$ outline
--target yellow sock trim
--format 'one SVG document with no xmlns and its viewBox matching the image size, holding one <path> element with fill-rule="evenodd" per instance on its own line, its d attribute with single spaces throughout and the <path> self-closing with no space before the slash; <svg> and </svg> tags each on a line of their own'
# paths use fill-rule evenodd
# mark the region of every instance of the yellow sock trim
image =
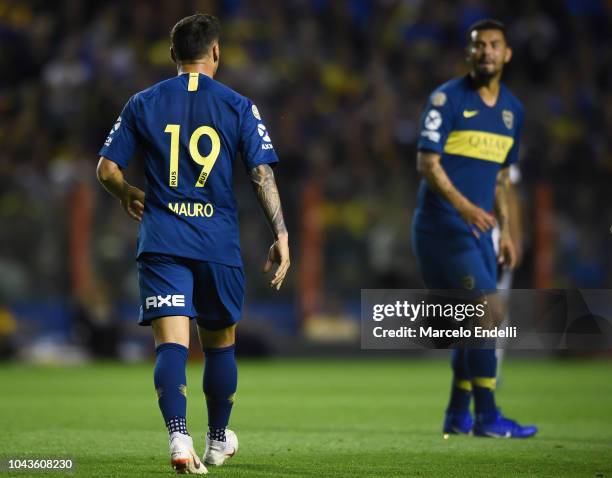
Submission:
<svg viewBox="0 0 612 478">
<path fill-rule="evenodd" d="M 227 399 L 228 402 L 233 403 L 234 403 L 236 394 L 235 392 L 234 394 L 230 395 Z M 214 400 L 213 398 L 208 395 L 205 395 L 205 400 L 210 401 Z"/>
<path fill-rule="evenodd" d="M 470 392 L 472 391 L 472 383 L 468 380 L 455 380 L 454 383 L 455 387 L 465 391 Z"/>
<path fill-rule="evenodd" d="M 475 377 L 473 378 L 472 379 L 472 384 L 477 387 L 486 388 L 493 390 L 496 388 L 496 378 L 494 377 Z"/>
</svg>

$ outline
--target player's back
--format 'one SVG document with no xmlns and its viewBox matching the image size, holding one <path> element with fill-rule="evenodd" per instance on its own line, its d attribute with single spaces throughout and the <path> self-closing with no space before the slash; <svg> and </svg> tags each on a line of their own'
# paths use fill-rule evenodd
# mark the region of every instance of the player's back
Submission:
<svg viewBox="0 0 612 478">
<path fill-rule="evenodd" d="M 120 160 L 125 156 L 123 149 L 128 150 L 137 145 L 144 156 L 147 183 L 145 209 L 138 240 L 138 253 L 158 253 L 222 263 L 236 266 L 241 265 L 239 243 L 237 209 L 233 191 L 233 168 L 236 155 L 240 150 L 247 167 L 278 161 L 268 135 L 256 108 L 249 100 L 203 74 L 188 73 L 163 81 L 133 96 L 124 109 L 101 154 L 123 166 L 128 164 Z"/>
</svg>

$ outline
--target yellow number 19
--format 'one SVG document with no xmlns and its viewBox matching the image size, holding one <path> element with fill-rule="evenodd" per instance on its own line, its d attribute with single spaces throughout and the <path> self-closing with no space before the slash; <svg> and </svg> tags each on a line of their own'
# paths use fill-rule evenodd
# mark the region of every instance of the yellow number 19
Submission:
<svg viewBox="0 0 612 478">
<path fill-rule="evenodd" d="M 195 186 L 200 187 L 204 186 L 213 167 L 220 153 L 220 139 L 218 134 L 212 127 L 206 126 L 199 126 L 192 134 L 189 141 L 189 153 L 194 162 L 202 166 L 202 168 Z M 171 137 L 170 148 L 170 166 L 169 185 L 172 187 L 178 187 L 179 143 L 180 125 L 176 124 L 168 124 L 165 129 L 164 133 L 170 133 Z M 211 141 L 211 149 L 208 155 L 201 155 L 197 145 L 202 135 L 207 135 Z"/>
</svg>

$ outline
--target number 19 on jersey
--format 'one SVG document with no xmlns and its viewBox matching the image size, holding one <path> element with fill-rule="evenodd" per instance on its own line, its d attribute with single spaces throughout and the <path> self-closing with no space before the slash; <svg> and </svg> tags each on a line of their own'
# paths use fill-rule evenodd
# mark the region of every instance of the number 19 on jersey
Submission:
<svg viewBox="0 0 612 478">
<path fill-rule="evenodd" d="M 191 134 L 189 142 L 189 152 L 192 160 L 203 167 L 196 182 L 195 187 L 204 187 L 211 171 L 220 153 L 220 139 L 218 134 L 215 129 L 209 126 L 200 126 Z M 177 124 L 167 124 L 164 132 L 171 134 L 170 154 L 169 183 L 170 187 L 178 187 L 179 173 L 179 146 L 180 130 L 181 126 Z M 203 135 L 207 135 L 211 142 L 211 151 L 206 155 L 202 155 L 199 150 L 198 145 L 199 140 Z"/>
</svg>

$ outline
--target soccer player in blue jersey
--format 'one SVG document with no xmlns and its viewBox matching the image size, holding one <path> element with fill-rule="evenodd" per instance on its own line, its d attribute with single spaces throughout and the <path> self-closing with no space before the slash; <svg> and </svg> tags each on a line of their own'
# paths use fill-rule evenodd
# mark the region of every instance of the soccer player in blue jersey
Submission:
<svg viewBox="0 0 612 478">
<path fill-rule="evenodd" d="M 430 96 L 421 118 L 422 128 L 418 144 L 417 169 L 423 177 L 418 194 L 418 206 L 413 219 L 413 246 L 426 287 L 432 289 L 470 289 L 479 300 L 486 300 L 492 310 L 499 301 L 496 295 L 497 263 L 512 269 L 517 261 L 508 225 L 508 207 L 506 194 L 509 182 L 508 167 L 518 161 L 519 140 L 523 121 L 523 105 L 500 81 L 504 66 L 511 60 L 512 52 L 506 41 L 506 31 L 503 24 L 494 20 L 481 20 L 468 30 L 467 58 L 470 68 L 468 75 L 450 81 L 437 88 Z M 452 362 L 453 378 L 451 395 L 443 427 L 445 433 L 473 433 L 480 436 L 522 438 L 534 435 L 537 430 L 535 426 L 523 426 L 503 416 L 496 405 L 494 394 L 496 379 L 495 341 L 480 343 L 478 348 L 454 350 Z M 499 252 L 496 258 L 490 231 L 497 223 L 500 228 Z M 470 403 L 473 396 L 476 419 L 470 414 Z"/>
<path fill-rule="evenodd" d="M 269 135 L 257 108 L 251 101 L 213 79 L 219 64 L 219 21 L 211 15 L 197 14 L 180 20 L 171 31 L 171 58 L 177 64 L 178 76 L 158 83 L 130 98 L 101 149 L 97 175 L 104 187 L 117 198 L 128 215 L 140 222 L 137 250 L 137 261 L 141 300 L 140 325 L 152 326 L 156 349 L 154 380 L 159 405 L 170 436 L 171 465 L 179 473 L 202 474 L 208 472 L 194 450 L 186 425 L 186 380 L 185 369 L 189 344 L 190 319 L 196 318 L 200 342 L 205 356 L 203 387 L 206 400 L 209 427 L 203 461 L 211 465 L 220 465 L 238 450 L 236 434 L 227 428 L 237 384 L 237 370 L 234 355 L 235 331 L 243 306 L 244 280 L 239 244 L 237 208 L 233 192 L 233 170 L 236 156 L 240 154 L 274 236 L 263 271 L 269 272 L 275 263 L 279 264 L 269 285 L 277 290 L 281 287 L 290 263 L 287 232 L 272 167 L 278 160 Z M 137 148 L 144 154 L 146 181 L 145 192 L 127 183 L 123 174 Z"/>
</svg>

